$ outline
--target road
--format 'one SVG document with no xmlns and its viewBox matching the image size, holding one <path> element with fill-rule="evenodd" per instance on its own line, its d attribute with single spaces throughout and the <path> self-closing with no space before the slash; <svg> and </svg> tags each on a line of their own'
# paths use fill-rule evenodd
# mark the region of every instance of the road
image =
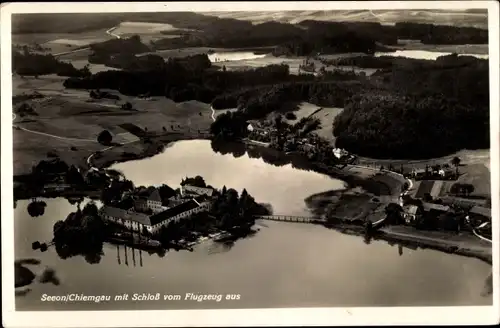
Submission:
<svg viewBox="0 0 500 328">
<path fill-rule="evenodd" d="M 59 53 L 52 55 L 55 57 L 61 56 L 78 52 L 88 50 L 91 48 L 89 47 L 84 47 L 86 48 L 81 48 L 69 51 Z M 111 32 L 118 28 L 118 25 L 107 30 L 106 33 L 107 34 L 118 39 L 122 38 L 118 35 Z"/>
<path fill-rule="evenodd" d="M 13 127 L 19 130 L 35 134 L 42 135 L 58 139 L 70 141 L 85 142 L 97 142 L 97 140 L 95 139 L 87 139 L 77 138 L 65 137 L 46 133 L 32 130 L 21 127 L 15 124 L 14 125 L 14 121 L 17 117 L 15 113 L 13 113 Z"/>
<path fill-rule="evenodd" d="M 81 48 L 65 52 L 58 53 L 53 55 L 55 57 L 56 57 L 60 56 L 74 53 L 86 50 L 88 50 L 91 48 L 89 47 L 84 47 L 86 48 Z"/>
</svg>

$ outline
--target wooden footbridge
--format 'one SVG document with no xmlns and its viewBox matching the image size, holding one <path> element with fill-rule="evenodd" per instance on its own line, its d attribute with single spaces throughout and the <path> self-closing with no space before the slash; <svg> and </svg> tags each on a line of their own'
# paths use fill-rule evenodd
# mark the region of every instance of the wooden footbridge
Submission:
<svg viewBox="0 0 500 328">
<path fill-rule="evenodd" d="M 314 216 L 302 216 L 280 215 L 266 215 L 264 216 L 256 216 L 256 218 L 266 220 L 279 221 L 290 222 L 307 223 L 324 222 L 326 221 L 322 218 Z"/>
</svg>

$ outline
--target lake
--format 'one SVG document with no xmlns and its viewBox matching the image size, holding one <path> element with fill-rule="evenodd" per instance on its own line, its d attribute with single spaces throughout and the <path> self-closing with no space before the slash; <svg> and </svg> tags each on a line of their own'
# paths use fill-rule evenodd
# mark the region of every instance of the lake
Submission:
<svg viewBox="0 0 500 328">
<path fill-rule="evenodd" d="M 436 60 L 438 57 L 453 54 L 450 52 L 439 52 L 423 50 L 398 50 L 394 52 L 379 52 L 375 53 L 375 57 L 386 56 L 391 56 L 404 57 L 418 59 Z M 461 53 L 457 56 L 471 56 L 483 59 L 488 59 L 488 54 L 473 54 Z"/>
<path fill-rule="evenodd" d="M 362 238 L 346 235 L 315 225 L 261 221 L 256 225 L 260 230 L 255 236 L 236 242 L 232 248 L 208 241 L 197 246 L 194 251 L 169 252 L 163 257 L 132 249 L 104 244 L 104 254 L 99 263 L 90 264 L 81 256 L 61 260 L 53 248 L 44 253 L 30 249 L 33 241 L 46 241 L 52 238 L 53 224 L 75 209 L 65 198 L 46 199 L 47 206 L 43 216 L 32 218 L 27 211 L 28 201 L 18 201 L 15 210 L 15 259 L 38 258 L 42 265 L 31 267 L 35 273 L 41 272 L 45 266 L 55 269 L 61 285 L 33 283 L 28 294 L 16 297 L 17 310 L 108 310 L 206 308 L 254 308 L 287 307 L 423 306 L 482 305 L 491 304 L 493 298 L 480 295 L 491 272 L 491 266 L 478 260 L 429 250 L 416 250 L 399 248 L 382 241 L 373 241 L 367 246 Z M 209 141 L 194 141 L 175 142 L 162 153 L 151 158 L 114 165 L 114 169 L 120 170 L 137 185 L 168 184 L 176 188 L 183 177 L 202 175 L 208 184 L 219 188 L 225 185 L 240 191 L 244 188 L 258 201 L 271 204 L 276 214 L 307 214 L 304 198 L 312 194 L 344 187 L 342 182 L 313 172 L 301 171 L 289 165 L 275 166 L 242 151 L 214 153 Z M 240 294 L 240 300 L 206 301 L 146 301 L 142 302 L 116 301 L 99 303 L 91 302 L 41 302 L 40 297 L 45 293 L 52 296 L 73 293 L 89 295 L 112 295 L 144 293 L 179 294 L 184 298 L 185 293 L 202 294 Z"/>
<path fill-rule="evenodd" d="M 249 60 L 263 58 L 268 55 L 264 54 L 255 54 L 254 52 L 244 51 L 240 51 L 236 52 L 215 52 L 211 54 L 208 55 L 209 59 L 212 63 L 217 62 L 236 61 L 245 60 Z"/>
</svg>

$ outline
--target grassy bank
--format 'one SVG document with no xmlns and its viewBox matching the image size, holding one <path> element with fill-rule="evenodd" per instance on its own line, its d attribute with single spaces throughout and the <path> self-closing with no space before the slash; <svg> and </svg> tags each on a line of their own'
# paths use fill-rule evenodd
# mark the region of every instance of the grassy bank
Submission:
<svg viewBox="0 0 500 328">
<path fill-rule="evenodd" d="M 405 226 L 386 227 L 367 236 L 364 226 L 354 224 L 348 221 L 331 224 L 324 224 L 327 228 L 335 230 L 342 233 L 360 237 L 363 237 L 368 244 L 373 240 L 387 241 L 390 245 L 397 244 L 406 248 L 417 249 L 429 249 L 446 253 L 475 258 L 492 265 L 492 249 L 491 245 L 468 233 L 458 235 L 450 233 L 422 231 Z M 435 238 L 430 238 L 428 234 L 440 234 Z"/>
</svg>

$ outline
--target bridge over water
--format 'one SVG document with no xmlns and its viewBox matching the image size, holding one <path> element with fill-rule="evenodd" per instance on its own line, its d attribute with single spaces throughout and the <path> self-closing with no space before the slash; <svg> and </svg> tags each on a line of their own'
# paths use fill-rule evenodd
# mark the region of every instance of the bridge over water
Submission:
<svg viewBox="0 0 500 328">
<path fill-rule="evenodd" d="M 260 215 L 255 217 L 265 220 L 282 221 L 289 222 L 308 223 L 321 222 L 325 222 L 325 219 L 315 216 L 302 216 L 282 215 Z"/>
</svg>

